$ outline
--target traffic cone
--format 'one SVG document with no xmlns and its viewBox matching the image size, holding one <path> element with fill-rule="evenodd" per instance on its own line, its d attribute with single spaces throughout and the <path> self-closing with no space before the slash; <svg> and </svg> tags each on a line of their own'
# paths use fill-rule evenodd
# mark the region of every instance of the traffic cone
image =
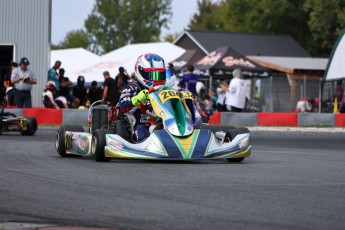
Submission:
<svg viewBox="0 0 345 230">
<path fill-rule="evenodd" d="M 334 107 L 333 111 L 334 115 L 336 113 L 338 113 L 338 102 L 337 97 L 335 97 L 334 102 Z"/>
</svg>

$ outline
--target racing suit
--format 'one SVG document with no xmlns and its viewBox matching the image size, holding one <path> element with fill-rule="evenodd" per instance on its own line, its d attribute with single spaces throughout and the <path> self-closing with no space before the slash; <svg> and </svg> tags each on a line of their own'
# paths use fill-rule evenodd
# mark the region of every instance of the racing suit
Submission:
<svg viewBox="0 0 345 230">
<path fill-rule="evenodd" d="M 150 122 L 150 118 L 149 116 L 142 113 L 141 109 L 133 104 L 132 99 L 134 97 L 140 92 L 140 87 L 134 84 L 128 84 L 125 89 L 123 89 L 120 96 L 118 105 L 120 113 L 126 115 L 133 121 L 134 125 L 134 130 L 133 137 L 134 141 L 139 142 L 143 141 L 145 139 L 150 135 L 149 128 L 151 123 Z M 149 105 L 149 101 L 148 99 L 146 105 Z"/>
</svg>

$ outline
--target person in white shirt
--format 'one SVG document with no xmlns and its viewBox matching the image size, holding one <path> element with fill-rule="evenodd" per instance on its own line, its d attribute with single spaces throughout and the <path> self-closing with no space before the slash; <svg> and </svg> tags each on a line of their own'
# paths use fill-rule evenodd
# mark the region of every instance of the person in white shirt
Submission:
<svg viewBox="0 0 345 230">
<path fill-rule="evenodd" d="M 216 105 L 218 113 L 219 112 L 224 112 L 228 111 L 226 107 L 225 101 L 226 103 L 226 98 L 228 87 L 228 83 L 224 80 L 220 82 L 219 85 L 216 90 L 217 96 L 217 100 Z"/>
<path fill-rule="evenodd" d="M 11 77 L 11 81 L 15 88 L 15 95 L 14 95 L 17 108 L 30 108 L 32 107 L 31 96 L 32 85 L 33 85 L 37 84 L 36 77 L 32 70 L 27 66 L 31 63 L 29 61 L 26 57 L 22 57 L 20 61 L 20 66 L 12 71 Z"/>
<path fill-rule="evenodd" d="M 235 69 L 233 72 L 233 79 L 232 79 L 228 88 L 226 102 L 227 108 L 229 111 L 236 112 L 242 112 L 242 111 L 245 107 L 247 91 L 246 83 L 243 79 L 243 77 L 241 69 Z"/>
</svg>

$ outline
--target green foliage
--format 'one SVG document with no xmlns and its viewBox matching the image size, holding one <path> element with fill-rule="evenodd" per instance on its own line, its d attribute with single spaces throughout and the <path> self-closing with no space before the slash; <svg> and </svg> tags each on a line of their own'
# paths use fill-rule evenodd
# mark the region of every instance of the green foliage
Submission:
<svg viewBox="0 0 345 230">
<path fill-rule="evenodd" d="M 341 31 L 345 26 L 345 0 L 329 0 L 327 1 L 315 0 L 222 0 L 217 2 L 209 0 L 198 0 L 198 13 L 194 15 L 189 24 L 189 29 L 202 30 L 240 32 L 247 32 L 277 34 L 289 34 L 307 50 L 311 55 L 328 57 L 335 42 Z"/>
<path fill-rule="evenodd" d="M 326 1 L 314 0 L 306 0 L 303 6 L 304 11 L 308 13 L 309 18 L 307 22 L 310 32 L 309 41 L 306 45 L 308 50 L 317 50 L 321 54 L 329 55 L 330 51 L 339 35 L 345 25 L 345 0 L 330 0 Z"/>
<path fill-rule="evenodd" d="M 179 37 L 182 32 L 179 33 L 178 31 L 177 33 L 169 34 L 166 35 L 163 39 L 163 41 L 172 43 L 173 41 Z"/>
<path fill-rule="evenodd" d="M 97 0 L 91 13 L 85 22 L 86 29 L 92 44 L 91 50 L 96 53 L 105 53 L 128 44 L 135 43 L 154 42 L 159 40 L 160 32 L 163 27 L 168 28 L 167 24 L 171 18 L 171 0 L 143 0 L 139 1 L 135 0 Z"/>
<path fill-rule="evenodd" d="M 216 13 L 218 9 L 218 5 L 217 3 L 213 3 L 212 0 L 200 0 L 202 1 L 198 1 L 198 5 L 199 13 L 194 14 L 189 24 L 189 27 L 195 30 L 200 30 L 204 29 L 211 30 L 219 30 L 216 18 L 217 18 Z"/>
<path fill-rule="evenodd" d="M 74 30 L 67 33 L 65 38 L 64 39 L 60 44 L 56 45 L 52 45 L 51 49 L 60 49 L 73 48 L 77 48 L 81 47 L 86 49 L 89 47 L 90 43 L 87 33 L 81 29 L 77 30 Z"/>
</svg>

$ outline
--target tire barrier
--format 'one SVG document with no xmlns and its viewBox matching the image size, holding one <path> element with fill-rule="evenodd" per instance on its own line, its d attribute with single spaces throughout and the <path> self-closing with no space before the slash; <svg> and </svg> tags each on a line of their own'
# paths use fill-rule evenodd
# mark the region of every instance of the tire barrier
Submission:
<svg viewBox="0 0 345 230">
<path fill-rule="evenodd" d="M 209 123 L 215 125 L 250 126 L 248 127 L 261 126 L 271 126 L 304 127 L 345 127 L 345 114 L 319 113 L 268 113 L 270 112 L 251 113 L 215 112 L 211 117 L 210 115 Z M 63 124 L 72 125 L 87 125 L 88 110 L 66 109 L 61 110 L 44 108 L 33 108 L 27 109 L 23 109 L 6 109 L 6 111 L 11 112 L 19 116 L 32 116 L 36 118 L 38 125 L 59 126 Z"/>
</svg>

